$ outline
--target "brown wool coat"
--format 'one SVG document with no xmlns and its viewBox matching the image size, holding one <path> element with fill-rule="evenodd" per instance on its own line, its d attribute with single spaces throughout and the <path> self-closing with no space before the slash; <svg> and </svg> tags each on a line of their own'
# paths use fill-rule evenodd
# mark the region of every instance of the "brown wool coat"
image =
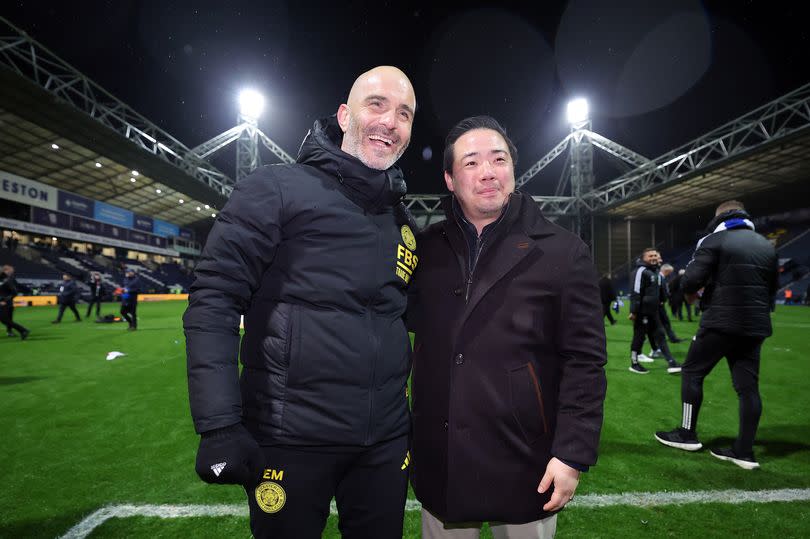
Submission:
<svg viewBox="0 0 810 539">
<path fill-rule="evenodd" d="M 527 194 L 513 193 L 504 217 L 487 238 L 474 273 L 466 302 L 467 243 L 453 214 L 449 196 L 443 203 L 448 220 L 429 226 L 417 239 L 420 261 L 411 286 L 407 319 L 415 338 L 413 370 L 413 440 L 411 480 L 418 499 L 428 509 L 448 522 L 481 521 L 524 523 L 550 516 L 541 509 L 551 496 L 536 491 L 550 457 L 585 465 L 595 465 L 603 415 L 606 351 L 597 274 L 586 246 L 578 237 L 545 219 L 534 201 Z"/>
</svg>

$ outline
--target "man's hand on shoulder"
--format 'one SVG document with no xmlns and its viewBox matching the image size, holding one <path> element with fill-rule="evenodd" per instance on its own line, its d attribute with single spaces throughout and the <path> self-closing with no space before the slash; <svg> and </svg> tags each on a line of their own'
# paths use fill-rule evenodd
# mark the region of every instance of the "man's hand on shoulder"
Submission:
<svg viewBox="0 0 810 539">
<path fill-rule="evenodd" d="M 551 498 L 542 508 L 546 511 L 557 511 L 562 509 L 573 497 L 579 481 L 580 471 L 573 468 L 564 463 L 555 457 L 552 457 L 547 466 L 545 473 L 540 482 L 538 488 L 538 492 L 542 494 L 553 484 L 554 488 Z"/>
<path fill-rule="evenodd" d="M 231 426 L 202 433 L 196 460 L 196 472 L 202 480 L 209 483 L 250 485 L 256 482 L 264 466 L 264 458 L 260 446 L 242 424 L 236 424 Z"/>
</svg>

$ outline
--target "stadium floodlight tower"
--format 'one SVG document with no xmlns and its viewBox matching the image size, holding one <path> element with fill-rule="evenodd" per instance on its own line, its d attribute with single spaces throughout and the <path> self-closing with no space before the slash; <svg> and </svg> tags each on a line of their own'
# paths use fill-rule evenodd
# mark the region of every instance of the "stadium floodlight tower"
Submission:
<svg viewBox="0 0 810 539">
<path fill-rule="evenodd" d="M 571 128 L 571 135 L 569 149 L 569 161 L 572 196 L 577 200 L 576 219 L 576 233 L 590 246 L 592 236 L 590 212 L 584 203 L 583 197 L 594 188 L 593 154 L 593 144 L 588 134 L 591 130 L 588 101 L 583 98 L 575 98 L 567 104 L 567 118 Z"/>
<path fill-rule="evenodd" d="M 189 153 L 196 159 L 206 160 L 232 142 L 237 142 L 236 183 L 261 165 L 261 159 L 259 151 L 259 141 L 284 163 L 291 163 L 296 162 L 293 158 L 258 128 L 258 121 L 264 109 L 265 101 L 263 96 L 254 90 L 244 90 L 239 95 L 239 113 L 237 119 L 237 125 L 191 149 Z M 229 186 L 231 190 L 234 182 L 229 180 Z"/>
<path fill-rule="evenodd" d="M 239 105 L 239 111 L 237 123 L 245 126 L 236 142 L 236 181 L 239 181 L 261 165 L 259 150 L 259 139 L 258 120 L 264 108 L 264 97 L 257 91 L 250 89 L 246 89 L 241 91 L 238 97 Z"/>
</svg>

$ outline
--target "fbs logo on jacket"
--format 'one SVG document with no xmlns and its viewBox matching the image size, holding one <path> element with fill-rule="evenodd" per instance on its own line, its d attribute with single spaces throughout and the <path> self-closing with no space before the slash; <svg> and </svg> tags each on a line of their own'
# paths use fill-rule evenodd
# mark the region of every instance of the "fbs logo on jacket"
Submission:
<svg viewBox="0 0 810 539">
<path fill-rule="evenodd" d="M 410 280 L 418 264 L 418 258 L 415 253 L 416 247 L 416 240 L 412 231 L 408 225 L 401 226 L 401 234 L 404 245 L 400 244 L 397 245 L 396 275 L 400 278 L 407 284 Z"/>
</svg>

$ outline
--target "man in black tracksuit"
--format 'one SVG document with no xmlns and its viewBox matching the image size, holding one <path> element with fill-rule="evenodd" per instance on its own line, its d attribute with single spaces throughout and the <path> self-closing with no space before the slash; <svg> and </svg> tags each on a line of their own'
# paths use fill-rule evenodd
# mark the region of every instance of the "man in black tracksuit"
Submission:
<svg viewBox="0 0 810 539">
<path fill-rule="evenodd" d="M 615 325 L 616 321 L 613 317 L 611 311 L 611 303 L 617 299 L 617 294 L 610 275 L 605 273 L 599 281 L 598 286 L 599 284 L 600 296 L 603 313 L 603 317 L 607 317 L 611 325 Z"/>
<path fill-rule="evenodd" d="M 137 310 L 138 296 L 141 291 L 141 282 L 139 277 L 133 269 L 128 268 L 125 273 L 125 278 L 123 284 L 123 288 L 121 296 L 121 305 L 120 312 L 122 316 L 128 323 L 128 330 L 133 331 L 137 330 Z"/>
<path fill-rule="evenodd" d="M 330 510 L 330 499 L 336 498 L 341 535 L 346 538 L 401 539 L 407 487 L 409 415 L 406 388 L 410 367 L 410 341 L 403 321 L 407 285 L 417 265 L 416 242 L 404 204 L 405 184 L 401 171 L 393 165 L 409 143 L 415 104 L 413 89 L 404 72 L 385 65 L 360 75 L 337 115 L 317 121 L 300 148 L 296 164 L 265 166 L 239 182 L 214 224 L 197 267 L 183 324 L 186 332 L 190 406 L 196 430 L 201 436 L 195 471 L 207 482 L 242 484 L 248 494 L 252 532 L 256 537 L 320 539 Z M 239 315 L 244 315 L 244 335 L 239 353 Z M 244 366 L 240 378 L 237 355 Z"/>
<path fill-rule="evenodd" d="M 57 318 L 51 323 L 60 323 L 66 308 L 69 308 L 73 313 L 77 322 L 82 320 L 76 308 L 76 304 L 78 297 L 78 289 L 76 283 L 73 279 L 72 275 L 65 273 L 63 276 L 63 283 L 60 285 L 57 299 L 59 306 Z"/>
<path fill-rule="evenodd" d="M 683 321 L 683 308 L 686 307 L 687 317 L 688 321 L 692 322 L 692 314 L 691 305 L 685 302 L 685 299 L 681 284 L 682 277 L 685 272 L 685 269 L 680 269 L 677 274 L 670 283 L 670 289 L 671 295 L 670 304 L 673 317 L 677 317 L 679 321 Z"/>
<path fill-rule="evenodd" d="M 10 265 L 4 265 L 0 274 L 0 322 L 7 327 L 7 336 L 13 336 L 13 330 L 17 330 L 22 340 L 28 338 L 29 330 L 13 321 L 14 302 L 14 298 L 17 294 L 17 285 L 14 276 L 14 267 Z"/>
<path fill-rule="evenodd" d="M 717 208 L 715 217 L 708 225 L 708 235 L 701 239 L 682 279 L 682 287 L 689 301 L 702 288 L 701 308 L 703 312 L 698 332 L 694 338 L 683 367 L 682 391 L 682 426 L 670 432 L 659 431 L 654 435 L 662 444 L 694 452 L 702 447 L 697 437 L 697 420 L 703 397 L 703 380 L 724 356 L 727 360 L 739 400 L 740 422 L 738 436 L 732 447 L 714 449 L 710 452 L 717 458 L 733 462 L 746 470 L 759 467 L 753 452 L 753 445 L 762 409 L 758 386 L 760 351 L 764 339 L 772 334 L 770 315 L 778 285 L 778 259 L 773 245 L 765 238 L 754 231 L 754 226 L 740 201 L 728 201 Z"/>
<path fill-rule="evenodd" d="M 675 343 L 683 342 L 675 333 L 668 315 L 666 311 L 666 303 L 672 301 L 672 296 L 670 286 L 671 282 L 669 278 L 675 268 L 669 264 L 662 264 L 659 251 L 659 278 L 661 294 L 661 301 L 659 305 L 659 318 L 666 335 L 670 342 Z"/>
<path fill-rule="evenodd" d="M 631 361 L 630 372 L 638 374 L 648 374 L 648 370 L 640 364 L 640 356 L 645 337 L 649 338 L 654 350 L 660 349 L 668 364 L 667 371 L 672 374 L 678 374 L 681 369 L 669 350 L 664 331 L 659 318 L 659 310 L 661 302 L 661 285 L 657 271 L 658 263 L 658 251 L 651 247 L 644 250 L 641 257 L 637 262 L 637 266 L 632 276 L 629 319 L 634 322 L 634 329 L 631 347 Z"/>
<path fill-rule="evenodd" d="M 100 273 L 96 272 L 92 272 L 88 284 L 90 288 L 90 297 L 87 308 L 86 319 L 89 319 L 94 304 L 96 308 L 96 318 L 100 318 L 100 309 L 102 294 L 102 282 Z"/>
</svg>

